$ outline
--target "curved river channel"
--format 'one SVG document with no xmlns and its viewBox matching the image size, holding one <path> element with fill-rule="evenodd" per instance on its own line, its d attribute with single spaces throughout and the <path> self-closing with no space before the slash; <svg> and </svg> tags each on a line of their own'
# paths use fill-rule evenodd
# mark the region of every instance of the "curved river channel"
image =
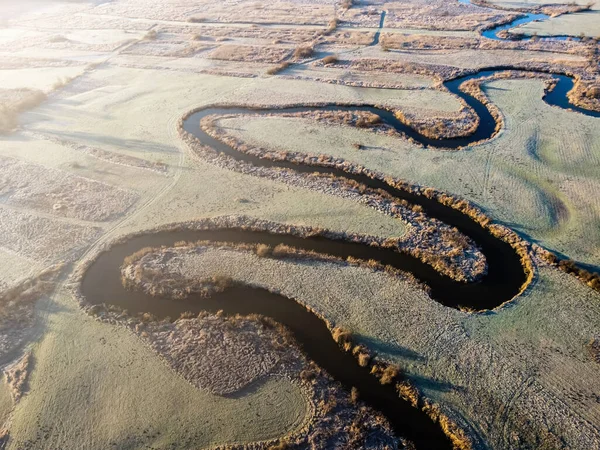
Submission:
<svg viewBox="0 0 600 450">
<path fill-rule="evenodd" d="M 372 188 L 381 189 L 393 196 L 422 206 L 425 213 L 455 227 L 475 241 L 487 259 L 488 271 L 478 282 L 470 283 L 457 282 L 435 271 L 432 267 L 409 255 L 388 249 L 374 248 L 367 245 L 319 237 L 303 238 L 295 236 L 234 229 L 199 231 L 162 232 L 136 237 L 101 254 L 89 268 L 82 281 L 82 293 L 91 304 L 116 304 L 133 313 L 150 312 L 159 317 L 178 317 L 180 313 L 223 310 L 227 314 L 245 314 L 256 313 L 269 316 L 288 327 L 309 358 L 317 363 L 346 388 L 357 387 L 364 401 L 387 416 L 397 434 L 411 440 L 420 449 L 452 449 L 450 441 L 425 413 L 399 398 L 393 385 L 382 386 L 367 368 L 361 368 L 352 356 L 342 351 L 333 340 L 325 322 L 293 300 L 255 287 L 237 285 L 209 299 L 192 296 L 182 301 L 152 297 L 137 291 L 126 291 L 121 284 L 120 267 L 125 257 L 144 247 L 170 246 L 176 242 L 204 240 L 268 244 L 272 246 L 282 243 L 296 247 L 345 258 L 351 256 L 364 260 L 371 259 L 411 273 L 431 288 L 431 298 L 447 306 L 456 308 L 458 304 L 478 309 L 494 308 L 518 294 L 526 278 L 519 256 L 509 244 L 496 238 L 470 218 L 457 210 L 425 197 L 394 188 L 383 181 L 329 167 L 301 165 L 283 161 L 273 161 L 242 153 L 211 137 L 200 129 L 199 122 L 203 117 L 213 114 L 234 113 L 259 115 L 331 109 L 368 111 L 377 115 L 387 124 L 427 147 L 458 148 L 493 136 L 496 124 L 488 109 L 476 99 L 458 89 L 461 83 L 471 78 L 488 76 L 503 68 L 494 68 L 446 82 L 445 86 L 454 94 L 464 99 L 481 118 L 475 133 L 469 137 L 437 140 L 427 138 L 397 120 L 391 111 L 366 105 L 303 107 L 258 110 L 239 107 L 206 108 L 191 115 L 184 121 L 184 129 L 202 142 L 234 159 L 265 167 L 281 167 L 304 173 L 319 172 L 357 181 Z M 574 84 L 570 77 L 555 75 L 559 84 L 544 97 L 547 103 L 598 117 L 600 114 L 572 106 L 565 95 Z"/>
</svg>

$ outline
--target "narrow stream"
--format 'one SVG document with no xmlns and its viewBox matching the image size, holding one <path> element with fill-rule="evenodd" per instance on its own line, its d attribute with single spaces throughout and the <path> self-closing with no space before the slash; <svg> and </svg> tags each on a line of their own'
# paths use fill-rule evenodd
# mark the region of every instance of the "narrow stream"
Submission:
<svg viewBox="0 0 600 450">
<path fill-rule="evenodd" d="M 534 21 L 544 21 L 551 18 L 549 15 L 540 13 L 527 13 L 523 12 L 523 17 L 520 17 L 506 24 L 496 26 L 483 31 L 482 30 L 482 35 L 487 38 L 494 40 L 531 40 L 531 36 L 521 35 L 514 32 L 510 34 L 511 38 L 503 38 L 499 36 L 499 33 L 505 30 L 509 30 Z M 551 36 L 539 36 L 540 39 L 565 40 L 581 40 L 577 37 L 565 35 L 553 35 Z M 472 4 L 471 0 L 458 0 L 459 3 L 466 4 Z M 494 8 L 491 6 L 485 6 L 489 8 Z M 508 11 L 506 10 L 498 10 L 501 11 Z"/>
</svg>

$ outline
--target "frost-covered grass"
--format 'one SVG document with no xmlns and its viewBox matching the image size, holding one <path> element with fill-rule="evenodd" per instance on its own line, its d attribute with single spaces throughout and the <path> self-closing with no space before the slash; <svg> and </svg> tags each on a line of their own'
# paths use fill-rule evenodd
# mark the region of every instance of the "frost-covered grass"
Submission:
<svg viewBox="0 0 600 450">
<path fill-rule="evenodd" d="M 199 250 L 177 250 L 155 258 L 165 277 L 179 276 L 196 280 L 218 275 L 275 290 L 308 306 L 337 326 L 352 332 L 353 337 L 383 358 L 398 364 L 425 395 L 440 403 L 449 415 L 488 443 L 491 448 L 536 448 L 542 442 L 558 443 L 562 438 L 572 448 L 592 448 L 600 443 L 600 408 L 595 400 L 600 383 L 596 364 L 586 348 L 600 325 L 600 296 L 575 278 L 543 265 L 539 269 L 534 284 L 512 303 L 494 312 L 471 314 L 444 307 L 432 300 L 416 285 L 384 273 L 333 262 L 298 262 L 260 257 L 252 252 L 206 247 Z M 565 395 L 572 389 L 577 395 Z M 146 270 L 158 269 L 150 264 Z"/>
<path fill-rule="evenodd" d="M 80 311 L 68 294 L 41 308 L 46 329 L 44 336 L 34 349 L 35 367 L 29 381 L 29 394 L 22 399 L 14 413 L 9 448 L 31 448 L 92 449 L 104 450 L 113 444 L 117 448 L 138 448 L 146 446 L 177 448 L 202 447 L 275 438 L 302 426 L 307 414 L 308 408 L 304 395 L 298 386 L 283 378 L 267 378 L 250 391 L 235 398 L 221 397 L 196 388 L 175 373 L 151 350 L 125 328 L 101 323 Z"/>
<path fill-rule="evenodd" d="M 310 121 L 282 118 L 231 120 L 226 121 L 229 131 L 250 142 L 300 152 L 308 148 L 320 148 L 326 153 L 345 158 L 425 186 L 432 186 L 464 197 L 482 206 L 491 216 L 545 246 L 576 260 L 598 266 L 600 262 L 600 236 L 589 232 L 600 226 L 600 204 L 593 192 L 600 188 L 600 173 L 597 169 L 600 156 L 600 133 L 594 118 L 552 107 L 542 101 L 543 82 L 535 80 L 503 80 L 486 84 L 485 92 L 504 115 L 506 127 L 498 137 L 487 143 L 461 151 L 424 150 L 402 140 L 341 126 L 324 126 Z M 354 143 L 360 143 L 362 150 L 355 149 Z"/>
<path fill-rule="evenodd" d="M 540 36 L 551 35 L 563 35 L 578 36 L 581 34 L 592 37 L 596 36 L 600 36 L 600 5 L 596 2 L 592 2 L 585 0 L 576 0 L 572 2 L 565 2 L 561 0 L 529 0 L 525 1 L 513 0 L 491 0 L 492 4 L 507 8 L 532 8 L 543 5 L 559 5 L 567 3 L 580 5 L 584 6 L 591 5 L 590 11 L 562 15 L 540 22 L 532 22 L 512 30 L 512 32 L 519 32 L 528 35 L 536 34 Z"/>
</svg>

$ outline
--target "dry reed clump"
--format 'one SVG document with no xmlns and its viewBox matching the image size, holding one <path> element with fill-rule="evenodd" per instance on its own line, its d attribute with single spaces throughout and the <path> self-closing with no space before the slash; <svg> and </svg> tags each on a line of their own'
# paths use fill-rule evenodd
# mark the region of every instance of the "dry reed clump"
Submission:
<svg viewBox="0 0 600 450">
<path fill-rule="evenodd" d="M 421 397 L 419 390 L 408 380 L 404 380 L 396 384 L 396 389 L 400 397 L 411 404 L 415 408 L 417 408 Z"/>
<path fill-rule="evenodd" d="M 378 377 L 382 385 L 386 385 L 391 384 L 401 375 L 401 369 L 397 366 L 389 364 L 384 366 L 378 364 L 374 364 L 371 369 L 371 373 Z"/>
<path fill-rule="evenodd" d="M 320 39 L 320 44 L 339 45 L 359 46 L 372 44 L 376 32 L 370 31 L 350 31 L 346 29 L 340 29 L 327 35 Z"/>
<path fill-rule="evenodd" d="M 47 96 L 44 92 L 38 90 L 22 89 L 18 89 L 10 90 L 0 89 L 0 134 L 11 132 L 18 127 L 18 118 L 19 114 L 36 107 L 46 100 Z"/>
<path fill-rule="evenodd" d="M 158 36 L 158 32 L 156 30 L 152 29 L 153 30 L 150 30 L 145 34 L 143 39 L 147 41 L 149 41 L 156 40 Z"/>
<path fill-rule="evenodd" d="M 459 68 L 449 66 L 400 61 L 391 61 L 388 59 L 363 58 L 352 60 L 351 67 L 353 70 L 382 72 L 401 73 L 421 75 L 441 81 L 461 75 L 464 71 Z"/>
<path fill-rule="evenodd" d="M 431 403 L 429 400 L 425 399 L 423 402 L 422 410 L 435 422 L 441 427 L 446 436 L 451 440 L 454 450 L 472 450 L 472 442 L 463 430 L 445 414 L 440 409 L 439 405 Z"/>
<path fill-rule="evenodd" d="M 324 33 L 326 35 L 328 35 L 334 32 L 339 24 L 339 20 L 338 18 L 334 18 L 329 21 L 328 26 Z"/>
<path fill-rule="evenodd" d="M 256 255 L 260 257 L 267 257 L 272 255 L 272 250 L 270 246 L 265 244 L 258 244 L 256 248 Z"/>
<path fill-rule="evenodd" d="M 284 59 L 289 57 L 290 51 L 289 49 L 277 46 L 259 46 L 247 45 L 225 44 L 219 46 L 207 56 L 211 59 L 233 61 L 238 61 L 258 63 L 280 63 Z"/>
<path fill-rule="evenodd" d="M 346 10 L 350 9 L 355 4 L 355 0 L 342 0 L 340 6 L 342 8 Z"/>
<path fill-rule="evenodd" d="M 291 64 L 290 62 L 285 61 L 274 67 L 269 68 L 266 73 L 269 75 L 274 75 L 288 68 Z"/>
<path fill-rule="evenodd" d="M 472 135 L 477 129 L 480 120 L 478 115 L 469 107 L 465 105 L 461 108 L 460 112 L 452 117 L 423 117 L 423 115 L 407 113 L 400 111 L 396 111 L 395 115 L 400 121 L 414 129 L 423 135 L 431 139 L 454 138 Z"/>
<path fill-rule="evenodd" d="M 568 259 L 562 259 L 553 253 L 539 246 L 535 246 L 536 254 L 540 259 L 566 273 L 574 276 L 596 291 L 600 292 L 600 273 L 591 272 L 581 267 L 579 267 L 575 261 Z"/>
<path fill-rule="evenodd" d="M 339 60 L 337 55 L 328 55 L 321 60 L 323 64 L 327 65 L 330 64 L 334 64 L 338 62 L 338 60 Z"/>
<path fill-rule="evenodd" d="M 19 359 L 3 369 L 6 378 L 6 382 L 10 387 L 11 395 L 15 403 L 20 400 L 25 391 L 27 378 L 31 359 L 31 353 L 27 352 Z"/>
<path fill-rule="evenodd" d="M 351 388 L 350 399 L 353 404 L 357 404 L 360 398 L 360 395 L 358 390 L 355 386 Z"/>
<path fill-rule="evenodd" d="M 314 49 L 312 46 L 307 45 L 303 45 L 301 46 L 296 48 L 293 53 L 293 57 L 296 59 L 305 59 L 310 57 L 313 55 Z"/>
<path fill-rule="evenodd" d="M 200 16 L 193 16 L 191 17 L 190 17 L 186 20 L 190 23 L 199 23 L 206 22 L 207 20 L 207 18 Z"/>
<path fill-rule="evenodd" d="M 567 96 L 570 102 L 578 106 L 594 111 L 600 112 L 600 82 L 595 80 L 585 81 L 577 79 L 572 90 L 568 92 Z"/>
</svg>

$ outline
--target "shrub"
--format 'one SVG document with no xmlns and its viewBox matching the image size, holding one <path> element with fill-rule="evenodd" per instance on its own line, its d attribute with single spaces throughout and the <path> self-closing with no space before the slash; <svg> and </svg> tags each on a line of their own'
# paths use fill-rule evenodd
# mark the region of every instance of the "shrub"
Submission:
<svg viewBox="0 0 600 450">
<path fill-rule="evenodd" d="M 300 379 L 305 382 L 313 381 L 316 377 L 316 373 L 314 371 L 309 368 L 305 369 L 303 369 L 300 374 Z"/>
<path fill-rule="evenodd" d="M 340 345 L 351 342 L 351 332 L 340 327 L 337 327 L 332 330 L 332 334 L 334 341 Z"/>
<path fill-rule="evenodd" d="M 233 282 L 232 278 L 229 277 L 224 275 L 215 275 L 212 279 L 213 284 L 214 284 L 216 289 L 220 292 L 232 286 Z"/>
<path fill-rule="evenodd" d="M 358 354 L 358 362 L 361 367 L 367 367 L 370 361 L 370 355 L 367 353 L 362 352 Z"/>
<path fill-rule="evenodd" d="M 339 23 L 339 19 L 335 18 L 334 18 L 329 22 L 327 30 L 325 32 L 326 35 L 331 34 L 337 27 Z"/>
<path fill-rule="evenodd" d="M 154 40 L 157 38 L 158 34 L 158 32 L 157 31 L 153 29 L 154 30 L 150 30 L 145 34 L 144 39 L 145 40 Z"/>
<path fill-rule="evenodd" d="M 586 92 L 586 94 L 585 94 L 587 98 L 600 99 L 600 86 L 591 86 Z"/>
<path fill-rule="evenodd" d="M 414 386 L 408 381 L 403 381 L 395 386 L 400 397 L 411 404 L 415 409 L 418 405 L 420 395 L 418 389 Z"/>
<path fill-rule="evenodd" d="M 267 257 L 271 255 L 272 251 L 271 247 L 265 244 L 258 244 L 256 248 L 256 254 L 260 257 Z"/>
<path fill-rule="evenodd" d="M 284 70 L 290 66 L 290 63 L 286 61 L 287 62 L 282 62 L 282 63 L 267 70 L 267 74 L 270 75 L 274 75 Z"/>
<path fill-rule="evenodd" d="M 69 40 L 68 39 L 61 35 L 56 35 L 49 38 L 48 42 L 53 43 L 65 42 Z"/>
<path fill-rule="evenodd" d="M 205 22 L 207 19 L 203 17 L 191 17 L 187 19 L 188 22 L 193 23 L 198 23 Z"/>
<path fill-rule="evenodd" d="M 398 367 L 392 365 L 388 365 L 383 371 L 380 379 L 380 383 L 383 385 L 391 384 L 394 380 L 400 373 L 400 371 Z"/>
<path fill-rule="evenodd" d="M 359 117 L 355 124 L 356 127 L 361 128 L 366 128 L 374 126 L 380 123 L 381 123 L 381 118 L 377 115 L 372 113 L 368 113 L 370 114 Z"/>
<path fill-rule="evenodd" d="M 325 57 L 322 60 L 323 64 L 333 64 L 339 61 L 337 55 L 330 55 Z"/>
<path fill-rule="evenodd" d="M 24 89 L 25 90 L 17 90 L 17 94 L 15 99 L 11 99 L 0 104 L 0 133 L 7 133 L 18 127 L 18 114 L 38 106 L 47 98 L 45 93 L 41 91 Z"/>
<path fill-rule="evenodd" d="M 312 46 L 305 45 L 297 48 L 295 50 L 293 54 L 294 58 L 299 59 L 307 58 L 311 56 L 312 56 L 314 49 Z"/>
<path fill-rule="evenodd" d="M 354 404 L 355 404 L 358 402 L 359 398 L 359 392 L 357 388 L 356 387 L 352 387 L 350 395 L 351 402 Z"/>
</svg>

